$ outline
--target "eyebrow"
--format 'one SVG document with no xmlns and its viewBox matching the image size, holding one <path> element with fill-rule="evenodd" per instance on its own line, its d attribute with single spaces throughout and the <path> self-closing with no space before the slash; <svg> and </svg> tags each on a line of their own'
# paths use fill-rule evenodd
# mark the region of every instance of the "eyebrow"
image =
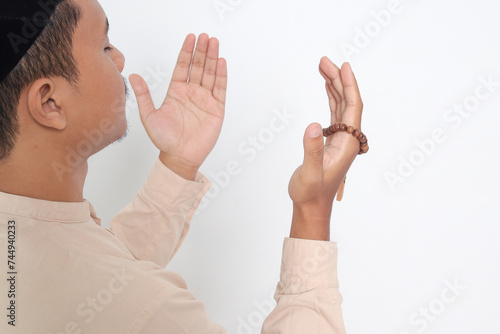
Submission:
<svg viewBox="0 0 500 334">
<path fill-rule="evenodd" d="M 105 34 L 106 35 L 108 35 L 109 30 L 110 26 L 108 18 L 106 18 Z"/>
</svg>

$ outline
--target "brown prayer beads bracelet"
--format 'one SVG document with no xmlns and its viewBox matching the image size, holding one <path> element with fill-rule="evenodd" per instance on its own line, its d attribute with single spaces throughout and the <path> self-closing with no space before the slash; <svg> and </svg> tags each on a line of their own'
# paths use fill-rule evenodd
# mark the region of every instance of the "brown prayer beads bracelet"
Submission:
<svg viewBox="0 0 500 334">
<path fill-rule="evenodd" d="M 360 150 L 358 154 L 359 155 L 363 154 L 368 152 L 369 148 L 367 141 L 367 137 L 359 130 L 347 125 L 343 123 L 335 123 L 326 128 L 323 129 L 323 137 L 327 137 L 337 132 L 346 132 L 352 135 L 359 140 L 360 144 Z M 346 181 L 346 177 L 345 177 L 339 188 L 337 192 L 336 197 L 337 201 L 341 201 L 343 197 L 344 189 Z"/>
<path fill-rule="evenodd" d="M 352 135 L 359 140 L 360 144 L 360 150 L 358 155 L 364 154 L 368 152 L 369 148 L 367 141 L 367 137 L 359 130 L 347 125 L 343 123 L 335 123 L 326 128 L 323 129 L 323 137 L 327 137 L 337 132 L 346 132 Z"/>
</svg>

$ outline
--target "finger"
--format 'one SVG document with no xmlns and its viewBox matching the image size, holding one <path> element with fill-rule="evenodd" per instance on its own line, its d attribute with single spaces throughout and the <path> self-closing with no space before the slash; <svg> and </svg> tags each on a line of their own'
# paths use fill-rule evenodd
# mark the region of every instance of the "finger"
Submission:
<svg viewBox="0 0 500 334">
<path fill-rule="evenodd" d="M 186 38 L 184 42 L 178 58 L 176 66 L 173 72 L 172 82 L 187 82 L 189 74 L 189 69 L 191 64 L 192 56 L 196 40 L 196 36 L 193 34 L 189 34 Z"/>
<path fill-rule="evenodd" d="M 322 66 L 321 62 L 320 65 L 319 69 L 320 73 L 325 80 L 326 83 L 330 86 L 335 99 L 336 99 L 335 103 L 336 101 L 340 101 L 341 100 L 341 96 L 334 88 L 333 82 L 329 75 L 328 75 L 322 67 Z"/>
<path fill-rule="evenodd" d="M 323 182 L 323 171 L 324 149 L 324 143 L 321 124 L 316 123 L 312 123 L 306 130 L 304 137 L 304 162 L 302 167 L 301 178 L 307 184 L 317 184 Z"/>
<path fill-rule="evenodd" d="M 332 118 L 331 122 L 334 123 L 336 119 L 342 119 L 342 113 L 345 107 L 344 88 L 342 81 L 340 70 L 328 57 L 322 57 L 320 64 L 320 69 L 326 77 L 329 78 L 333 87 L 332 92 L 336 99 L 337 106 L 335 115 L 332 114 Z"/>
<path fill-rule="evenodd" d="M 338 93 L 340 97 L 344 97 L 343 85 L 342 84 L 340 69 L 327 57 L 323 57 L 321 60 L 320 64 L 320 68 L 323 72 L 331 81 L 334 87 Z"/>
<path fill-rule="evenodd" d="M 341 118 L 342 104 L 342 98 L 334 87 L 331 81 L 329 79 L 327 82 L 326 80 L 327 88 L 327 93 L 329 97 L 329 102 L 332 118 L 331 122 L 333 123 L 337 120 L 334 119 L 339 119 L 340 116 Z"/>
<path fill-rule="evenodd" d="M 217 64 L 219 56 L 219 41 L 215 38 L 211 38 L 208 45 L 207 58 L 203 75 L 202 86 L 206 88 L 211 91 L 213 90 L 215 84 Z"/>
<path fill-rule="evenodd" d="M 320 73 L 324 78 L 326 83 L 329 87 L 330 92 L 331 92 L 333 97 L 333 101 L 332 102 L 336 104 L 338 100 L 340 102 L 342 98 L 341 99 L 341 95 L 338 92 L 334 87 L 333 82 L 324 71 L 320 68 Z"/>
<path fill-rule="evenodd" d="M 334 94 L 333 93 L 330 87 L 329 83 L 326 82 L 325 85 L 326 90 L 328 97 L 330 101 L 335 100 Z"/>
<path fill-rule="evenodd" d="M 227 88 L 228 77 L 227 70 L 227 63 L 224 58 L 220 58 L 217 63 L 216 77 L 214 89 L 213 94 L 216 100 L 225 105 Z"/>
<path fill-rule="evenodd" d="M 347 124 L 352 124 L 356 128 L 361 129 L 361 121 L 363 106 L 363 104 L 359 90 L 358 84 L 351 67 L 349 63 L 344 63 L 341 70 L 342 80 L 344 85 L 344 89 L 346 102 L 346 108 L 343 117 L 343 122 Z"/>
<path fill-rule="evenodd" d="M 203 74 L 206 61 L 208 46 L 209 36 L 203 32 L 198 38 L 198 40 L 192 63 L 191 70 L 189 77 L 189 83 L 197 84 L 200 85 L 202 81 Z"/>
<path fill-rule="evenodd" d="M 328 95 L 330 104 L 330 108 L 332 115 L 335 115 L 337 106 L 335 100 L 332 90 L 333 88 L 330 84 L 326 83 L 325 82 L 325 87 Z M 328 136 L 325 143 L 325 146 L 329 146 L 333 138 L 332 136 Z M 337 120 L 330 122 L 333 124 L 337 122 Z"/>
<path fill-rule="evenodd" d="M 329 99 L 329 105 L 331 112 L 332 115 L 336 115 L 337 104 L 336 99 L 334 95 L 334 90 L 332 85 L 327 82 L 325 84 L 326 91 Z M 336 121 L 337 120 L 333 121 L 330 123 L 335 123 Z"/>
<path fill-rule="evenodd" d="M 129 78 L 130 83 L 134 91 L 136 97 L 139 108 L 140 115 L 142 120 L 146 119 L 148 116 L 150 114 L 156 110 L 151 96 L 150 91 L 146 82 L 142 77 L 136 74 L 132 74 Z"/>
<path fill-rule="evenodd" d="M 342 99 L 338 91 L 334 88 L 332 80 L 328 76 L 322 69 L 320 65 L 320 71 L 321 75 L 325 78 L 326 88 L 329 99 L 329 105 L 331 113 L 331 121 L 330 119 L 331 124 L 341 120 L 341 110 L 339 110 L 342 106 Z"/>
</svg>

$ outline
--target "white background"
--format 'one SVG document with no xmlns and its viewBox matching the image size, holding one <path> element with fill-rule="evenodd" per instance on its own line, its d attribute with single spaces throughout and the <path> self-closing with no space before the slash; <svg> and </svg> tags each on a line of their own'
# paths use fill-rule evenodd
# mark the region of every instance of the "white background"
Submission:
<svg viewBox="0 0 500 334">
<path fill-rule="evenodd" d="M 287 193 L 288 179 L 302 160 L 302 136 L 307 125 L 315 121 L 328 126 L 329 113 L 324 81 L 318 71 L 319 59 L 326 55 L 339 65 L 349 60 L 358 79 L 365 105 L 362 129 L 370 140 L 370 153 L 357 158 L 349 172 L 343 202 L 333 204 L 332 239 L 339 244 L 339 275 L 346 328 L 349 333 L 476 333 L 500 333 L 500 251 L 498 127 L 500 100 L 500 2 L 492 0 L 416 1 L 402 0 L 394 8 L 389 1 L 221 0 L 233 10 L 218 14 L 213 0 L 155 1 L 101 0 L 111 24 L 110 39 L 126 56 L 125 77 L 136 72 L 148 78 L 157 106 L 163 100 L 180 47 L 187 33 L 207 33 L 220 39 L 222 56 L 227 59 L 230 78 L 225 123 L 219 142 L 201 171 L 215 183 L 198 215 L 194 217 L 190 234 L 168 269 L 180 272 L 197 298 L 203 300 L 212 319 L 226 327 L 229 333 L 258 333 L 263 315 L 257 304 L 268 304 L 278 280 L 283 238 L 289 234 L 292 205 Z M 147 176 L 158 154 L 141 125 L 134 97 L 130 98 L 128 112 L 130 135 L 122 144 L 115 144 L 91 159 L 85 196 L 93 203 L 107 228 L 112 217 L 133 198 Z M 269 137 L 269 124 L 277 111 L 294 115 L 282 129 Z M 213 176 L 225 170 L 229 161 L 236 161 L 242 169 L 227 182 L 220 182 Z M 237 147 L 250 148 L 248 138 L 260 135 L 266 143 L 254 158 Z M 441 132 L 439 143 L 429 144 L 435 131 Z M 463 116 L 453 111 L 454 106 L 465 104 Z M 481 80 L 497 82 L 489 92 Z M 389 17 L 379 13 L 390 8 L 396 13 Z M 388 174 L 400 177 L 391 187 Z M 460 285 L 454 294 L 447 285 Z M 364 42 L 360 32 L 369 30 Z M 350 46 L 356 53 L 342 51 Z M 421 149 L 416 142 L 427 143 Z"/>
</svg>

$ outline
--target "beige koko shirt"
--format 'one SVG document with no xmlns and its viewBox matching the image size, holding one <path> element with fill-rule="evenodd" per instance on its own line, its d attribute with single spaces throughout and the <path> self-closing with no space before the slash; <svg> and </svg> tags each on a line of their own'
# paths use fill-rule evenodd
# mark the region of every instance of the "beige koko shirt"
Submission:
<svg viewBox="0 0 500 334">
<path fill-rule="evenodd" d="M 112 220 L 110 230 L 104 228 L 88 200 L 80 203 L 64 203 L 39 200 L 0 192 L 0 311 L 0 333 L 47 334 L 117 334 L 126 333 L 169 334 L 226 333 L 224 328 L 210 320 L 202 303 L 195 298 L 180 275 L 164 269 L 180 247 L 189 229 L 191 219 L 202 197 L 210 186 L 210 182 L 200 173 L 193 183 L 178 176 L 157 160 L 147 180 L 135 199 Z M 336 269 L 337 248 L 334 242 L 301 240 L 285 238 L 283 248 L 281 274 L 275 295 L 277 305 L 265 321 L 262 333 L 327 333 L 332 334 L 345 333 Z"/>
</svg>

